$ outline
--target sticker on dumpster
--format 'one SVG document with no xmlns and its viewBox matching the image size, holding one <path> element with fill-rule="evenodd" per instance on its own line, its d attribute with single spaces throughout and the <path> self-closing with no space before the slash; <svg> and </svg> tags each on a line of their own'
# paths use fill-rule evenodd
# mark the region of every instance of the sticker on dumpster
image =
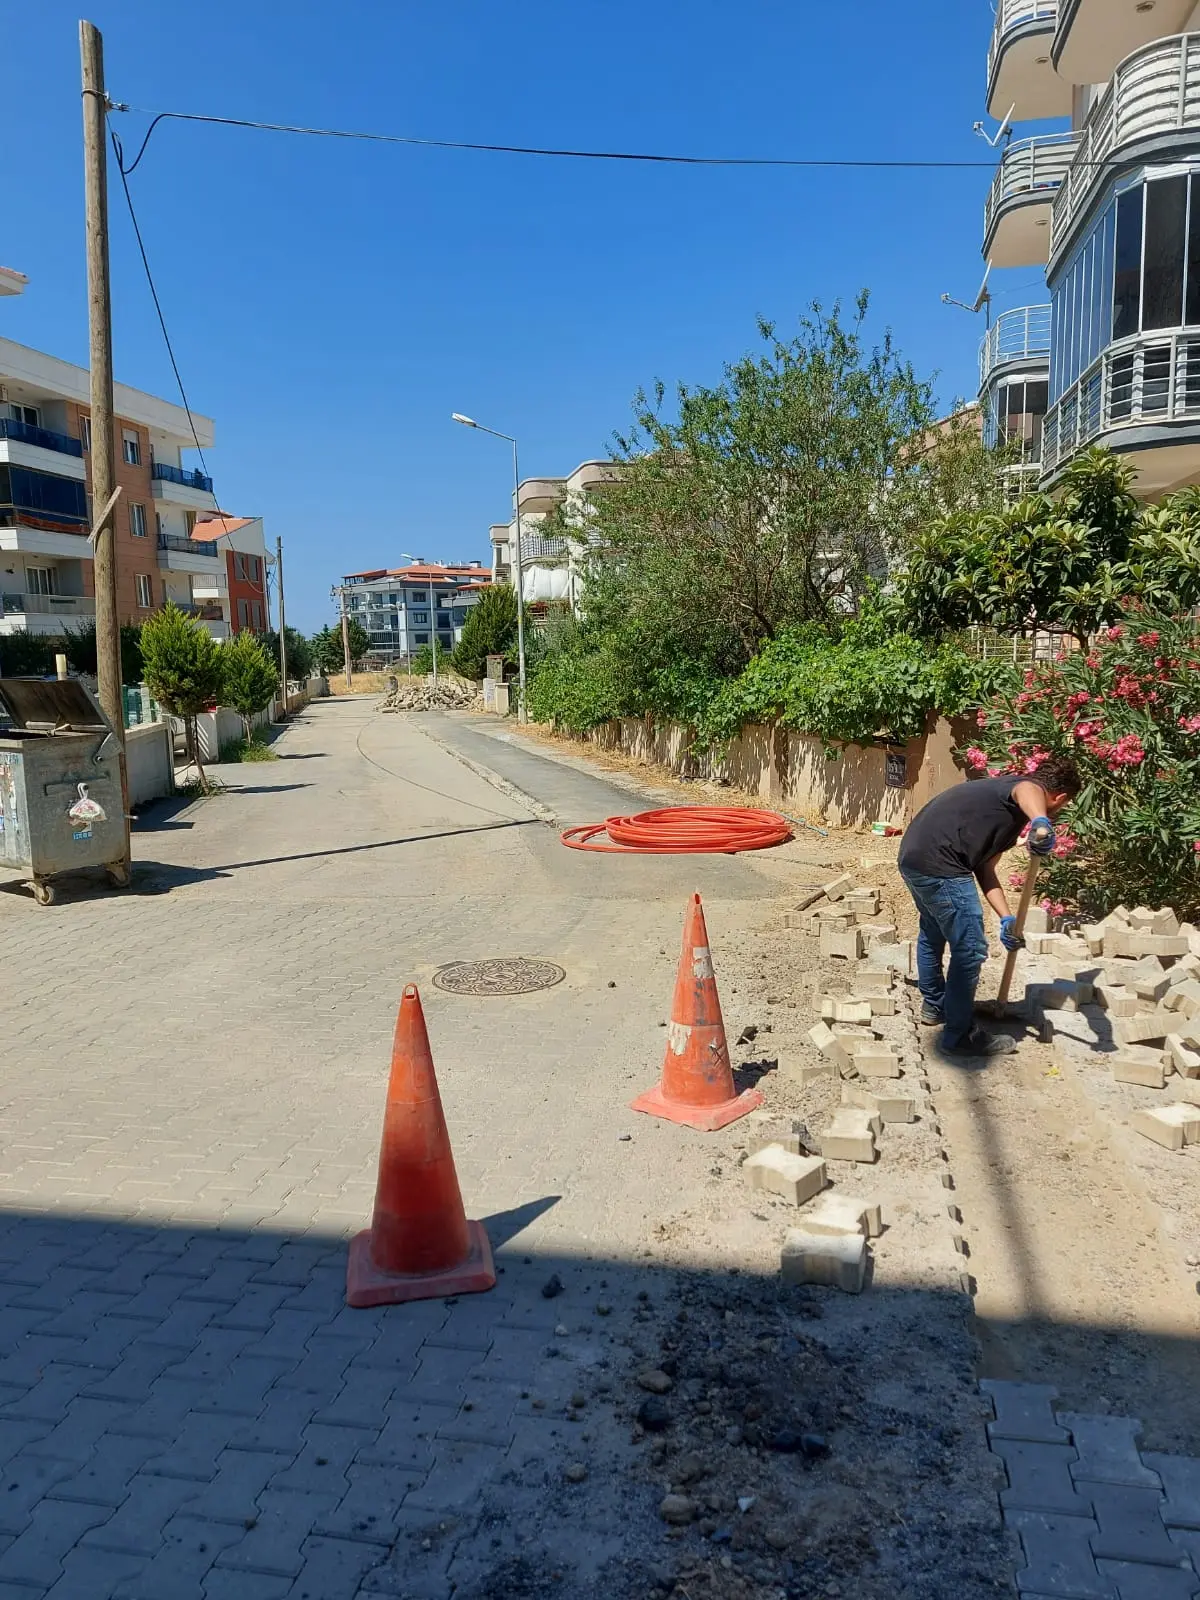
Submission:
<svg viewBox="0 0 1200 1600">
<path fill-rule="evenodd" d="M 92 837 L 92 832 L 90 828 L 84 828 L 73 832 L 73 841 L 77 842 L 90 840 Z"/>
<path fill-rule="evenodd" d="M 78 798 L 69 809 L 68 815 L 71 820 L 87 825 L 85 831 L 74 835 L 75 838 L 90 837 L 90 826 L 93 822 L 106 820 L 106 813 L 100 805 L 89 797 L 87 784 L 82 782 L 78 784 Z"/>
</svg>

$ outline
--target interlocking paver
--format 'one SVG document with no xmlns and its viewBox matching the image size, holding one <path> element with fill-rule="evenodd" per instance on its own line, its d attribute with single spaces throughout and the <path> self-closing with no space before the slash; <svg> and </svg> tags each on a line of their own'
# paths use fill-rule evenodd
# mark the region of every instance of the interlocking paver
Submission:
<svg viewBox="0 0 1200 1600">
<path fill-rule="evenodd" d="M 1097 1557 L 1120 1562 L 1139 1562 L 1169 1566 L 1181 1565 L 1179 1549 L 1169 1538 L 1161 1516 L 1162 1497 L 1156 1490 L 1132 1487 L 1128 1485 L 1092 1484 L 1090 1488 L 1100 1532 L 1093 1542 L 1093 1550 Z"/>
<path fill-rule="evenodd" d="M 301 1549 L 317 1518 L 330 1515 L 338 1501 L 337 1494 L 303 1493 L 266 1490 L 259 1498 L 259 1511 L 254 1527 L 247 1532 L 246 1538 L 220 1556 L 217 1563 L 219 1567 L 292 1578 L 299 1576 L 304 1566 Z"/>
<path fill-rule="evenodd" d="M 445 1408 L 413 1405 L 405 1395 L 397 1395 L 387 1421 L 376 1441 L 361 1452 L 358 1458 L 359 1465 L 418 1469 L 427 1472 L 434 1464 L 434 1438 L 438 1426 L 458 1410 L 449 1411 Z"/>
<path fill-rule="evenodd" d="M 1017 1581 L 1022 1593 L 1061 1600 L 1118 1600 L 1115 1585 L 1099 1573 L 1091 1548 L 1091 1541 L 1099 1532 L 1098 1525 L 1091 1519 L 1014 1510 L 1005 1519 L 1019 1533 L 1026 1561 L 1025 1567 L 1017 1572 Z"/>
<path fill-rule="evenodd" d="M 143 1467 L 147 1459 L 162 1449 L 159 1441 L 147 1438 L 112 1435 L 101 1439 L 77 1472 L 55 1484 L 51 1492 L 54 1498 L 118 1507 L 128 1494 L 130 1481 Z"/>
<path fill-rule="evenodd" d="M 1001 1505 L 1007 1510 L 1022 1509 L 1090 1517 L 1091 1503 L 1087 1496 L 1079 1492 L 1072 1481 L 1070 1465 L 1077 1460 L 1076 1451 L 1069 1445 L 996 1438 L 992 1442 L 993 1452 L 1004 1460 L 1009 1486 L 1000 1492 Z"/>
<path fill-rule="evenodd" d="M 121 1584 L 135 1580 L 147 1563 L 144 1557 L 103 1550 L 89 1549 L 85 1551 L 76 1549 L 67 1554 L 62 1562 L 62 1574 L 48 1591 L 47 1600 L 111 1600 Z"/>
<path fill-rule="evenodd" d="M 46 1456 L 81 1464 L 87 1461 L 99 1440 L 118 1422 L 128 1415 L 132 1408 L 119 1402 L 97 1399 L 80 1398 L 72 1401 L 59 1425 L 42 1438 L 29 1445 L 26 1453 L 30 1456 Z"/>
<path fill-rule="evenodd" d="M 314 1422 L 325 1425 L 355 1428 L 382 1428 L 387 1420 L 393 1392 L 406 1383 L 407 1373 L 377 1369 L 355 1370 L 348 1369 L 343 1380 L 327 1404 L 320 1405 L 313 1415 Z"/>
<path fill-rule="evenodd" d="M 439 1441 L 436 1446 L 434 1465 L 421 1485 L 405 1499 L 403 1510 L 456 1513 L 476 1503 L 486 1483 L 499 1468 L 504 1458 L 505 1451 L 488 1445 Z"/>
<path fill-rule="evenodd" d="M 381 1563 L 381 1551 L 360 1542 L 324 1537 L 310 1537 L 302 1548 L 303 1570 L 288 1593 L 287 1600 L 352 1600 L 358 1594 L 363 1577 Z"/>
<path fill-rule="evenodd" d="M 312 1424 L 304 1429 L 305 1445 L 303 1451 L 271 1480 L 270 1489 L 332 1493 L 342 1498 L 350 1488 L 346 1472 L 361 1451 L 369 1449 L 378 1439 L 380 1429 L 364 1430 Z"/>
<path fill-rule="evenodd" d="M 210 1327 L 239 1329 L 257 1333 L 267 1331 L 274 1315 L 290 1291 L 289 1286 L 249 1282 L 242 1290 L 234 1302 L 218 1311 L 210 1323 Z"/>
<path fill-rule="evenodd" d="M 1116 1585 L 1119 1600 L 1193 1600 L 1200 1592 L 1200 1580 L 1193 1571 L 1171 1571 L 1159 1566 L 1144 1566 L 1100 1560 L 1098 1565 L 1104 1577 Z"/>
<path fill-rule="evenodd" d="M 410 1492 L 424 1481 L 424 1472 L 417 1469 L 355 1465 L 348 1468 L 349 1490 L 333 1512 L 318 1518 L 314 1526 L 315 1533 L 342 1539 L 353 1539 L 387 1547 L 393 1541 L 400 1508 Z"/>
<path fill-rule="evenodd" d="M 989 1439 L 1002 1438 L 1054 1444 L 1070 1444 L 1070 1434 L 1054 1417 L 1053 1402 L 1058 1396 L 1058 1389 L 1051 1385 L 1021 1383 L 999 1380 L 981 1380 L 979 1389 L 992 1399 L 996 1415 L 995 1421 L 988 1424 Z"/>
<path fill-rule="evenodd" d="M 50 1429 L 45 1422 L 0 1420 L 0 1468 L 4 1467 L 13 1457 L 23 1451 L 27 1445 L 42 1438 Z"/>
<path fill-rule="evenodd" d="M 22 1397 L 4 1407 L 3 1416 L 15 1420 L 46 1421 L 56 1425 L 63 1419 L 71 1402 L 74 1401 L 93 1375 L 87 1368 L 52 1363 L 43 1368 L 41 1376 Z"/>
<path fill-rule="evenodd" d="M 1162 1510 L 1163 1518 L 1168 1526 L 1200 1530 L 1200 1459 L 1152 1452 L 1142 1452 L 1142 1463 L 1161 1479 L 1166 1496 Z"/>
<path fill-rule="evenodd" d="M 223 1525 L 180 1513 L 165 1525 L 161 1544 L 153 1557 L 143 1563 L 136 1574 L 114 1585 L 112 1600 L 204 1600 L 203 1581 L 220 1553 L 241 1541 L 247 1533 L 243 1525 Z"/>
<path fill-rule="evenodd" d="M 111 1508 L 85 1504 L 44 1499 L 33 1508 L 26 1527 L 0 1557 L 0 1580 L 49 1587 L 56 1582 L 61 1574 L 63 1561 L 90 1529 L 94 1530 L 113 1515 Z"/>
<path fill-rule="evenodd" d="M 167 1367 L 179 1359 L 179 1348 L 144 1342 L 139 1332 L 134 1342 L 127 1347 L 120 1359 L 109 1371 L 92 1374 L 80 1393 L 83 1397 L 127 1402 L 133 1406 L 140 1406 L 151 1399 L 153 1386 Z M 145 1325 L 129 1322 L 128 1327 L 139 1328 Z"/>
<path fill-rule="evenodd" d="M 283 1379 L 294 1369 L 295 1363 L 286 1360 L 242 1354 L 217 1381 L 206 1386 L 205 1391 L 193 1408 L 198 1412 L 219 1412 L 229 1416 L 249 1418 L 259 1415 Z"/>
<path fill-rule="evenodd" d="M 1114 1416 L 1059 1413 L 1060 1421 L 1070 1428 L 1079 1459 L 1071 1468 L 1075 1482 L 1123 1484 L 1133 1487 L 1162 1488 L 1158 1475 L 1143 1465 L 1138 1453 L 1136 1440 L 1142 1429 L 1138 1419 Z"/>
<path fill-rule="evenodd" d="M 150 1557 L 159 1549 L 165 1524 L 190 1501 L 195 1498 L 197 1487 L 194 1481 L 139 1474 L 130 1480 L 129 1493 L 118 1509 L 108 1515 L 108 1520 L 84 1536 L 83 1542 L 86 1546 Z"/>
<path fill-rule="evenodd" d="M 242 1524 L 257 1516 L 257 1500 L 273 1476 L 286 1468 L 292 1458 L 285 1454 L 262 1451 L 226 1449 L 217 1457 L 217 1471 L 211 1481 L 198 1489 L 197 1497 L 189 1504 L 189 1515 L 210 1521 Z"/>
<path fill-rule="evenodd" d="M 22 1453 L 12 1458 L 0 1474 L 0 1535 L 21 1535 L 28 1526 L 33 1509 L 57 1483 L 71 1476 L 73 1469 L 71 1463 L 27 1457 Z"/>
</svg>

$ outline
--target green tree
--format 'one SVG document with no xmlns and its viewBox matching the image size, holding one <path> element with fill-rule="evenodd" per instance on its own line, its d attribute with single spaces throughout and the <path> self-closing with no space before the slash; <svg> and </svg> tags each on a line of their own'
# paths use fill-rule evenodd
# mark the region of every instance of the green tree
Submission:
<svg viewBox="0 0 1200 1600">
<path fill-rule="evenodd" d="M 933 521 L 913 541 L 896 587 L 897 614 L 902 624 L 927 637 L 978 625 L 1017 635 L 1055 625 L 1085 644 L 1101 625 L 1116 618 L 1126 597 L 1136 597 L 1168 612 L 1186 609 L 1200 602 L 1200 494 L 1192 487 L 1169 496 L 1158 506 L 1141 507 L 1131 492 L 1137 471 L 1128 461 L 1096 448 L 1071 463 L 1057 498 L 1035 493 L 999 510 L 966 510 Z"/>
<path fill-rule="evenodd" d="M 70 666 L 77 672 L 96 676 L 98 663 L 95 619 L 88 619 L 75 628 L 66 627 L 64 647 Z M 135 686 L 143 681 L 143 665 L 141 647 L 141 626 L 136 624 L 122 624 L 120 631 L 120 646 L 122 683 Z"/>
<path fill-rule="evenodd" d="M 221 680 L 221 699 L 241 716 L 247 743 L 252 738 L 251 719 L 269 706 L 280 685 L 279 671 L 260 639 L 249 631 L 241 631 L 220 648 Z"/>
<path fill-rule="evenodd" d="M 317 663 L 328 673 L 336 672 L 344 666 L 344 650 L 340 621 L 337 625 L 324 627 L 313 637 L 312 644 Z M 357 665 L 370 649 L 370 637 L 364 626 L 356 618 L 350 618 L 348 624 L 348 637 L 352 665 Z"/>
<path fill-rule="evenodd" d="M 435 638 L 433 643 L 420 646 L 413 654 L 411 660 L 411 672 L 415 675 L 430 675 L 434 669 L 435 652 L 440 671 L 448 658 L 447 653 L 437 642 Z"/>
<path fill-rule="evenodd" d="M 54 656 L 60 644 L 51 636 L 34 633 L 27 629 L 19 629 L 0 637 L 0 675 L 12 677 L 25 676 L 44 676 L 54 672 Z"/>
<path fill-rule="evenodd" d="M 315 654 L 312 642 L 297 630 L 289 626 L 286 630 L 288 675 L 293 679 L 306 680 L 311 674 L 315 658 Z M 282 671 L 278 631 L 270 630 L 258 635 L 278 671 Z"/>
<path fill-rule="evenodd" d="M 517 600 L 515 590 L 507 585 L 496 585 L 483 590 L 478 600 L 469 610 L 462 631 L 462 635 L 450 658 L 453 669 L 465 678 L 479 680 L 486 674 L 486 659 L 489 654 L 499 654 L 509 658 L 515 652 L 517 641 Z"/>
<path fill-rule="evenodd" d="M 170 713 L 183 719 L 189 756 L 196 766 L 202 790 L 208 794 L 209 786 L 200 757 L 196 735 L 196 716 L 217 704 L 222 688 L 221 649 L 201 623 L 191 621 L 173 604 L 169 604 L 144 622 L 141 641 L 146 683 L 155 699 Z"/>
</svg>

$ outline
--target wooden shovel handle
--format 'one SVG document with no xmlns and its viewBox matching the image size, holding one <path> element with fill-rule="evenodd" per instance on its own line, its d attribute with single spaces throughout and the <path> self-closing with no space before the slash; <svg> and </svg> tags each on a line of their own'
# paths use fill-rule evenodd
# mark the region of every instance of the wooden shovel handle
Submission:
<svg viewBox="0 0 1200 1600">
<path fill-rule="evenodd" d="M 1041 862 L 1031 854 L 1016 915 L 1015 933 L 1022 935 L 1029 910 L 1032 904 Z M 1014 974 L 1018 951 L 1008 951 L 997 999 L 998 1007 L 1007 1004 Z"/>
</svg>

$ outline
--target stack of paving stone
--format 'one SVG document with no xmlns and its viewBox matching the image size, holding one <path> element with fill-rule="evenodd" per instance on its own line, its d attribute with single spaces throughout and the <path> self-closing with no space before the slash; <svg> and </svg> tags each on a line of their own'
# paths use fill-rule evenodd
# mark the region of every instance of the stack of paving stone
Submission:
<svg viewBox="0 0 1200 1600">
<path fill-rule="evenodd" d="M 456 677 L 441 675 L 435 685 L 432 676 L 415 676 L 398 679 L 396 687 L 388 690 L 375 709 L 383 712 L 399 712 L 438 709 L 465 709 L 482 703 L 474 683 Z"/>
<path fill-rule="evenodd" d="M 1180 922 L 1171 908 L 1119 907 L 1100 922 L 1085 926 L 1077 938 L 1047 931 L 1045 922 L 1025 934 L 1032 953 L 1050 959 L 1057 974 L 1050 982 L 1030 984 L 1026 991 L 1026 1012 L 1067 1061 L 1101 1049 L 1115 1081 L 1167 1092 L 1169 1104 L 1134 1110 L 1129 1123 L 1138 1132 L 1173 1151 L 1200 1141 L 1200 929 Z"/>
<path fill-rule="evenodd" d="M 898 940 L 896 926 L 877 921 L 881 907 L 881 890 L 878 886 L 856 887 L 850 874 L 844 874 L 825 885 L 808 890 L 785 917 L 785 927 L 798 929 L 820 939 L 820 954 L 823 959 L 859 960 L 868 952 L 880 946 L 894 946 Z"/>
</svg>

